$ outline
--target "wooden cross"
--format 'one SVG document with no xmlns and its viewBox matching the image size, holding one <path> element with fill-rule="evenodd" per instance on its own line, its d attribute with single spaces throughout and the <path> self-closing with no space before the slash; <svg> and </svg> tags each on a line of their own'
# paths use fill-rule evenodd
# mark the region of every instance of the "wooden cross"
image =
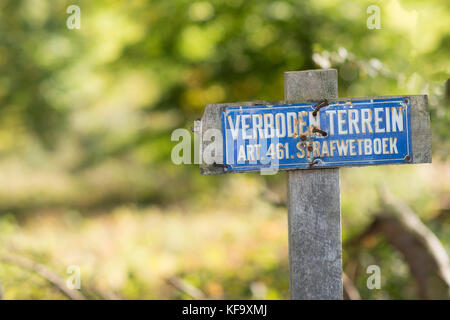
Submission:
<svg viewBox="0 0 450 320">
<path fill-rule="evenodd" d="M 338 99 L 338 88 L 337 71 L 333 69 L 288 72 L 284 73 L 285 91 L 285 101 L 272 102 L 261 101 L 215 104 L 207 105 L 202 119 L 195 122 L 194 130 L 200 137 L 200 153 L 205 163 L 200 164 L 201 174 L 220 174 L 234 172 L 245 172 L 271 170 L 288 170 L 288 217 L 289 237 L 290 299 L 342 299 L 342 257 L 339 167 L 350 166 L 431 162 L 431 132 L 426 95 L 417 95 L 382 97 L 348 98 Z"/>
</svg>

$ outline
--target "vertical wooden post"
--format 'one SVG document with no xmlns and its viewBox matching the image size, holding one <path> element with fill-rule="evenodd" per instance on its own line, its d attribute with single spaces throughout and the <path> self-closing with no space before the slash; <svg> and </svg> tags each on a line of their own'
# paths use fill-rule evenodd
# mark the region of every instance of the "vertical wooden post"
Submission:
<svg viewBox="0 0 450 320">
<path fill-rule="evenodd" d="M 288 171 L 288 208 L 289 242 L 290 285 L 290 293 L 291 299 L 342 299 L 342 257 L 340 200 L 339 169 L 317 169 L 313 170 L 298 170 Z M 329 99 L 338 97 L 337 71 L 333 69 L 317 70 L 288 72 L 284 73 L 285 100 Z"/>
</svg>

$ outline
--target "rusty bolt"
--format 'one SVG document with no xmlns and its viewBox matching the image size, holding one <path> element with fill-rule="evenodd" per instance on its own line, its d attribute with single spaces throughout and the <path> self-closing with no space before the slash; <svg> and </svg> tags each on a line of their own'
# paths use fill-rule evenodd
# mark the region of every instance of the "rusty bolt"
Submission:
<svg viewBox="0 0 450 320">
<path fill-rule="evenodd" d="M 313 151 L 313 147 L 311 145 L 307 147 L 307 149 L 310 153 L 311 152 Z"/>
<path fill-rule="evenodd" d="M 314 160 L 308 164 L 309 168 L 310 168 L 319 162 L 316 160 Z"/>
<path fill-rule="evenodd" d="M 407 163 L 408 162 L 412 159 L 411 158 L 408 154 L 407 157 L 406 155 L 404 159 Z"/>
<path fill-rule="evenodd" d="M 226 169 L 224 170 L 228 169 L 229 166 L 226 164 L 217 164 L 215 161 L 212 165 L 215 167 L 218 167 Z"/>
<path fill-rule="evenodd" d="M 301 135 L 300 137 L 301 141 L 306 141 L 307 140 L 307 136 L 305 135 Z"/>
<path fill-rule="evenodd" d="M 313 128 L 312 132 L 315 133 L 319 133 L 323 136 L 327 136 L 328 135 L 327 132 L 324 131 L 318 128 L 314 127 Z"/>
<path fill-rule="evenodd" d="M 315 105 L 315 109 L 312 114 L 314 117 L 317 116 L 318 111 L 322 108 L 328 105 L 329 103 L 327 99 L 324 99 L 324 100 L 320 102 Z"/>
</svg>

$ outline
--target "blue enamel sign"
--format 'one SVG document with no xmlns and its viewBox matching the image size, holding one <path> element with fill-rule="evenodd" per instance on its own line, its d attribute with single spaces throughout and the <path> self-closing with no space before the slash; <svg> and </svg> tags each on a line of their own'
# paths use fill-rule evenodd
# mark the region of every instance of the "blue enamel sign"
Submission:
<svg viewBox="0 0 450 320">
<path fill-rule="evenodd" d="M 224 147 L 224 164 L 227 171 L 256 171 L 265 168 L 284 169 L 353 166 L 402 163 L 411 161 L 410 106 L 407 99 L 399 98 L 355 100 L 348 101 L 325 102 L 320 105 L 313 103 L 232 107 L 224 107 L 221 111 L 221 116 Z"/>
</svg>

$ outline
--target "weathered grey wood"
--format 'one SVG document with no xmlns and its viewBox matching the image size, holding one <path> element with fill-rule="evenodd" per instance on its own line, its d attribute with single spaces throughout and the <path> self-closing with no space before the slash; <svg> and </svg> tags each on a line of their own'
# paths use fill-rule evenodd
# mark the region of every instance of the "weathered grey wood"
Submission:
<svg viewBox="0 0 450 320">
<path fill-rule="evenodd" d="M 342 299 L 342 257 L 340 200 L 339 169 L 315 169 L 313 170 L 296 170 L 288 172 L 288 209 L 289 243 L 290 286 L 290 299 Z M 285 100 L 325 99 L 336 98 L 338 94 L 337 83 L 337 70 L 332 69 L 328 70 L 316 70 L 285 73 Z"/>
<path fill-rule="evenodd" d="M 211 129 L 216 129 L 222 132 L 222 126 L 220 114 L 220 109 L 226 106 L 230 107 L 239 106 L 250 106 L 267 104 L 267 101 L 252 101 L 248 102 L 241 102 L 217 104 L 207 104 L 200 124 L 197 121 L 194 125 L 194 132 L 200 135 L 200 156 L 203 160 L 203 151 L 213 142 L 209 139 L 204 139 L 204 134 Z M 204 175 L 208 175 L 221 174 L 225 173 L 224 168 L 203 162 L 200 165 L 200 173 Z M 217 154 L 215 157 L 216 164 L 223 164 L 223 148 L 217 148 Z M 223 138 L 221 134 L 218 138 L 220 139 L 220 144 L 223 144 Z"/>
<path fill-rule="evenodd" d="M 361 100 L 372 99 L 382 99 L 403 98 L 410 100 L 411 116 L 411 161 L 405 163 L 409 164 L 414 163 L 431 163 L 431 139 L 430 118 L 428 110 L 428 100 L 426 95 L 405 95 L 403 96 L 379 96 L 363 97 L 341 98 L 326 98 L 331 102 L 337 102 Z M 236 106 L 266 105 L 303 103 L 321 101 L 323 97 L 314 96 L 313 98 L 307 98 L 305 94 L 314 93 L 309 89 L 301 95 L 303 98 L 292 96 L 288 99 L 281 101 L 262 101 L 242 102 L 215 104 L 208 104 L 202 118 L 199 123 L 195 123 L 194 128 L 198 134 L 202 137 L 206 130 L 213 128 L 222 131 L 222 125 L 220 115 L 220 108 L 227 106 L 231 107 Z M 200 166 L 201 175 L 220 174 L 227 173 L 223 168 L 203 163 Z M 217 164 L 223 164 L 223 156 L 221 148 L 217 157 Z M 208 146 L 212 141 L 201 140 L 202 151 Z M 279 168 L 279 170 L 309 170 L 306 168 L 300 168 L 296 169 L 286 168 Z M 293 73 L 287 72 L 285 76 L 287 78 L 292 77 Z M 324 83 L 318 89 L 319 91 L 324 89 Z M 323 70 L 320 70 L 322 73 L 317 78 L 323 77 Z M 251 172 L 255 170 L 244 171 L 239 172 Z M 373 165 L 387 165 L 375 163 Z M 309 84 L 306 80 L 303 84 Z M 357 165 L 345 165 L 348 166 L 359 166 Z M 220 135 L 220 141 L 222 144 L 222 139 Z"/>
<path fill-rule="evenodd" d="M 428 110 L 428 99 L 426 95 L 415 95 L 407 97 L 410 99 L 411 107 L 411 146 L 412 150 L 411 155 L 412 159 L 411 163 L 431 163 L 432 159 L 431 154 L 431 146 L 432 140 L 430 122 L 430 118 Z"/>
</svg>

